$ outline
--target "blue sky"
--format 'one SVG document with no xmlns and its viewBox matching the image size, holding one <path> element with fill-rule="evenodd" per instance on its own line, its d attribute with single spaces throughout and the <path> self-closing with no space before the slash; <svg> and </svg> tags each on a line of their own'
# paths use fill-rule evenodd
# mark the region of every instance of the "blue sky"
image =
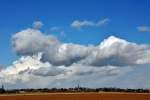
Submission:
<svg viewBox="0 0 150 100">
<path fill-rule="evenodd" d="M 143 32 L 145 33 L 138 32 L 137 27 L 142 25 L 146 26 L 150 26 L 150 19 L 149 21 L 150 15 L 149 11 L 150 9 L 150 5 L 149 7 L 150 1 L 148 0 L 123 0 L 125 1 L 117 0 L 62 0 L 64 1 L 56 0 L 12 0 L 14 1 L 8 0 L 1 0 L 0 3 L 0 38 L 1 36 L 0 42 L 0 46 L 1 50 L 0 55 L 0 63 L 3 65 L 7 65 L 11 63 L 15 58 L 16 60 L 16 55 L 12 51 L 10 40 L 12 35 L 21 30 L 30 27 L 34 21 L 39 20 L 43 22 L 44 25 L 41 30 L 47 34 L 53 34 L 57 36 L 61 41 L 67 42 L 71 42 L 81 44 L 93 44 L 97 45 L 105 38 L 111 35 L 114 35 L 132 42 L 150 44 L 150 32 Z M 87 29 L 84 29 L 79 31 L 71 28 L 70 25 L 74 20 L 84 20 L 97 21 L 104 18 L 109 18 L 110 20 L 108 24 L 102 27 L 98 27 L 96 28 L 92 27 Z M 59 27 L 65 32 L 66 36 L 65 38 L 60 36 L 58 36 L 58 32 L 51 32 L 49 31 L 51 27 Z"/>
</svg>

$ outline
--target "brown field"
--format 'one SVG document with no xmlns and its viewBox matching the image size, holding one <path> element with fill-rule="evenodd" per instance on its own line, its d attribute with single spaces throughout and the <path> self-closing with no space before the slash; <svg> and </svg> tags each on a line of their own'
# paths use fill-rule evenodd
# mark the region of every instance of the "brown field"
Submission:
<svg viewBox="0 0 150 100">
<path fill-rule="evenodd" d="M 40 94 L 25 94 L 11 95 L 13 94 L 5 95 L 0 95 L 0 100 L 150 100 L 150 94 L 146 93 L 40 93 L 42 94 L 38 93 Z"/>
</svg>

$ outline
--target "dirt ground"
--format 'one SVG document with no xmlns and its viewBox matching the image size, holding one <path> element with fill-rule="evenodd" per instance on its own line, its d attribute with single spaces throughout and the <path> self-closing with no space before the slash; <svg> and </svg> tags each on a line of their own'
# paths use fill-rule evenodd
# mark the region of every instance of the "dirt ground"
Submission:
<svg viewBox="0 0 150 100">
<path fill-rule="evenodd" d="M 16 95 L 11 94 L 7 95 L 0 95 L 0 100 L 150 100 L 150 94 L 146 93 L 43 93 L 39 94 L 20 94 Z"/>
</svg>

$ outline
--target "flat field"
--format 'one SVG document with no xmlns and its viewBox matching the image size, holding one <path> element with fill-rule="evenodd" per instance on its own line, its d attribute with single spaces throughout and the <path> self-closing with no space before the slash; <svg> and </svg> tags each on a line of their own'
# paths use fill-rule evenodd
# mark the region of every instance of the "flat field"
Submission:
<svg viewBox="0 0 150 100">
<path fill-rule="evenodd" d="M 0 95 L 0 100 L 150 100 L 150 94 L 146 93 L 105 93 L 101 92 L 103 93 L 47 93 L 25 94 L 19 94 L 15 95 L 15 94 L 4 95 Z"/>
</svg>

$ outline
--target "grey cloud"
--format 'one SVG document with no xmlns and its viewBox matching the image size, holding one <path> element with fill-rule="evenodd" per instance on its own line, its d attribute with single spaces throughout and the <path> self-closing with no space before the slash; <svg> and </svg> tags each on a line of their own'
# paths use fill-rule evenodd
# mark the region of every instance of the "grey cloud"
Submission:
<svg viewBox="0 0 150 100">
<path fill-rule="evenodd" d="M 43 35 L 43 33 L 42 33 L 38 30 L 33 29 L 29 28 L 24 30 L 23 30 L 13 35 L 11 41 L 12 39 L 12 44 L 14 51 L 16 51 L 17 54 L 22 55 L 29 55 L 34 54 L 40 52 L 44 51 L 43 50 L 43 48 L 48 47 L 54 46 L 53 47 L 59 43 L 59 41 L 54 36 L 50 35 Z"/>
<path fill-rule="evenodd" d="M 121 67 L 117 66 L 108 66 L 110 65 L 98 67 L 85 65 L 79 64 L 72 64 L 74 65 L 70 66 L 71 68 L 69 69 L 72 69 L 74 74 L 77 75 L 81 76 L 86 75 L 84 76 L 89 75 L 91 75 L 96 73 L 100 75 L 101 76 L 108 76 L 106 75 L 110 76 L 119 74 L 120 72 L 119 68 Z"/>
<path fill-rule="evenodd" d="M 32 71 L 31 73 L 38 76 L 55 76 L 63 74 L 63 75 L 67 73 L 66 72 L 65 69 L 63 69 L 56 67 L 50 67 L 44 68 L 42 67 L 38 69 Z"/>
<path fill-rule="evenodd" d="M 51 64 L 56 65 L 64 65 L 68 66 L 81 60 L 82 59 L 83 59 L 87 56 L 90 51 L 91 50 L 87 48 L 89 47 L 73 44 L 62 44 L 58 46 L 55 51 L 51 52 L 53 51 L 50 51 L 50 49 L 46 49 L 45 53 L 43 55 L 42 61 L 49 61 Z"/>
</svg>

